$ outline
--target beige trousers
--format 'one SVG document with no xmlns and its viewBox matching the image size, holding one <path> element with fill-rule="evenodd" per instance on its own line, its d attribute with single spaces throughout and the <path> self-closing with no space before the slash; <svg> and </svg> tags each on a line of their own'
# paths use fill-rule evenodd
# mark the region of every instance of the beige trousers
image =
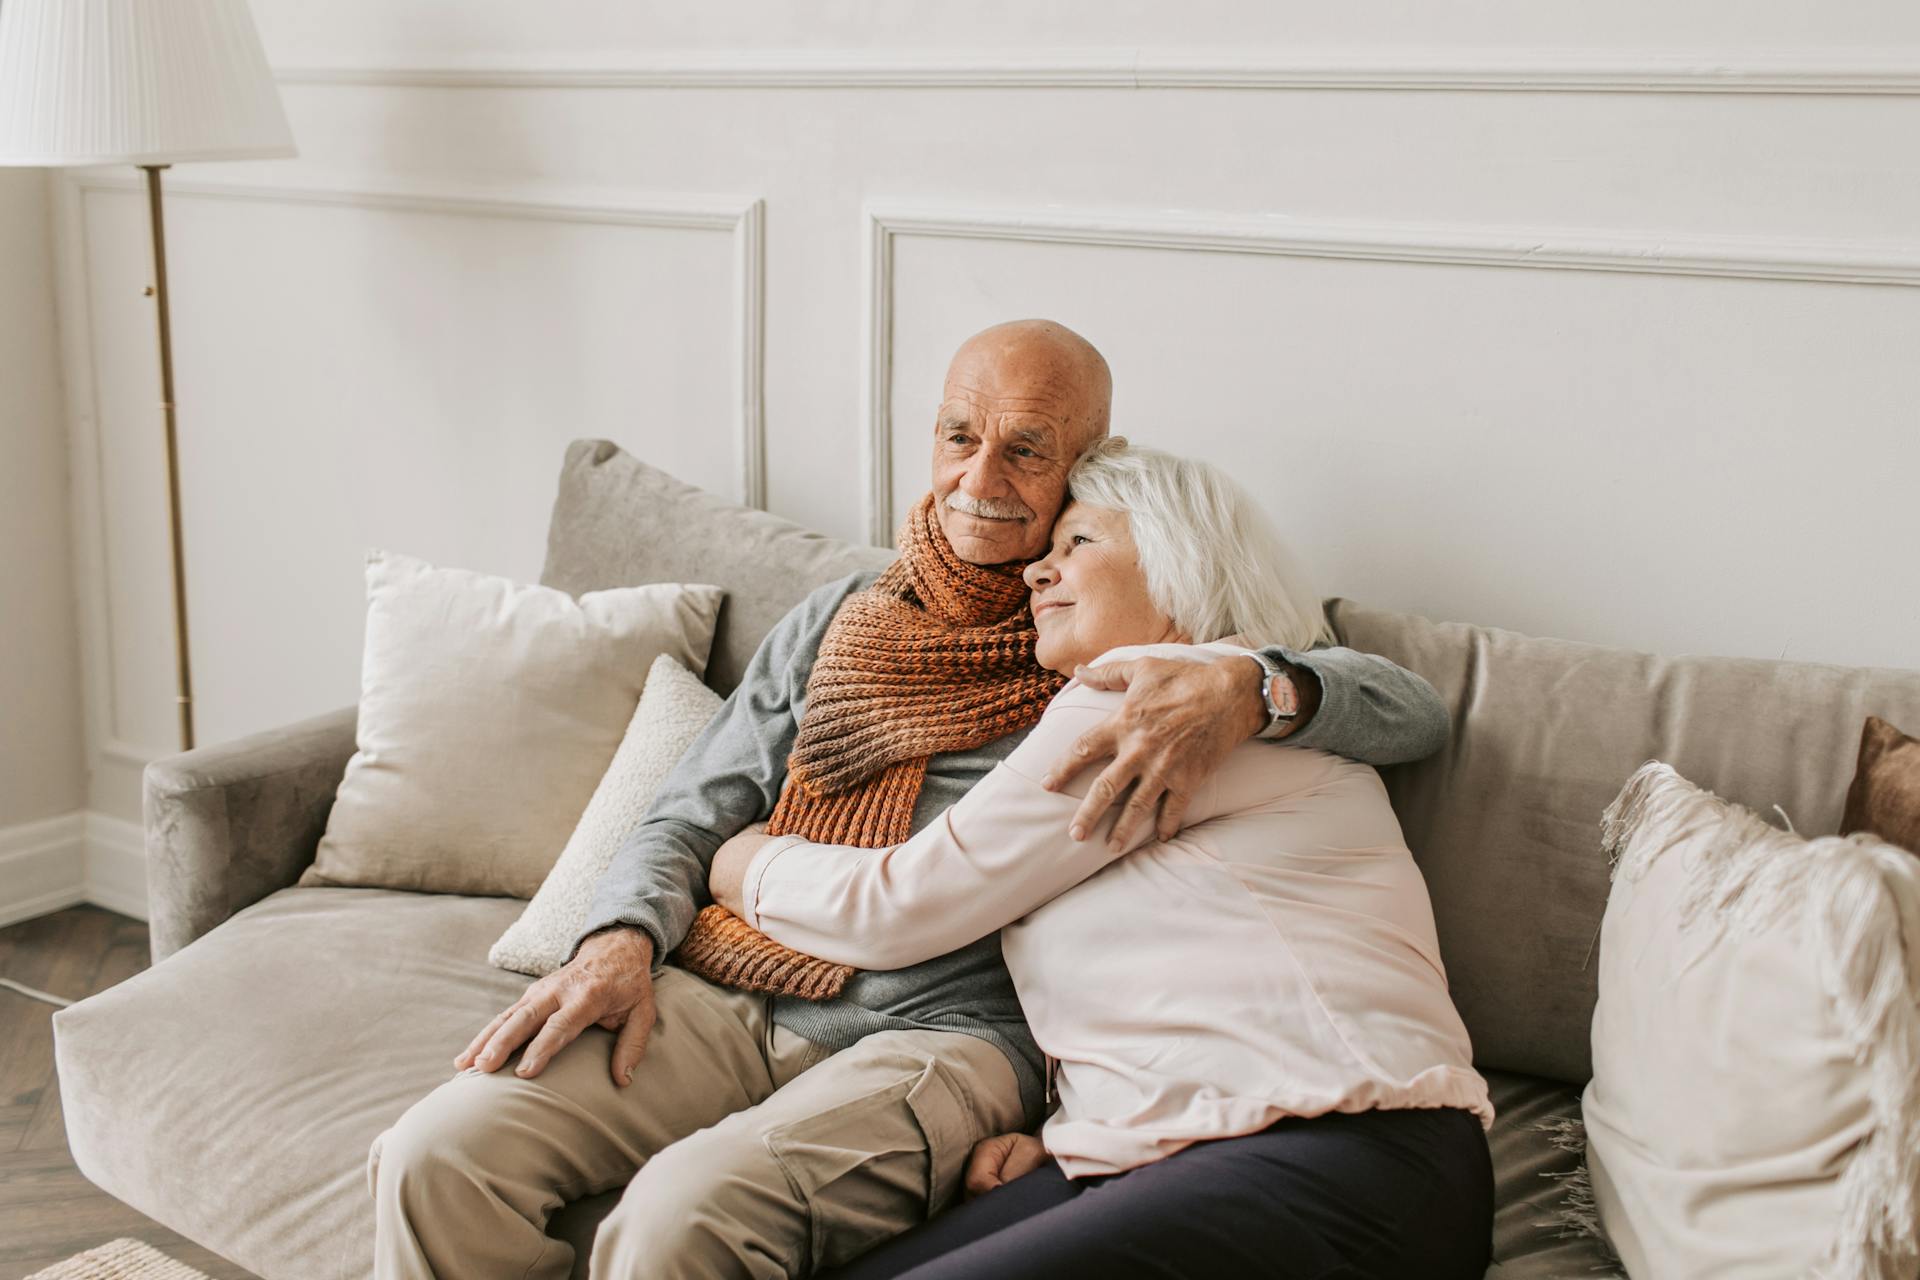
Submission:
<svg viewBox="0 0 1920 1280">
<path fill-rule="evenodd" d="M 1021 1127 L 1016 1076 L 999 1048 L 965 1033 L 915 1030 L 877 1033 L 836 1054 L 772 1024 L 771 998 L 723 988 L 669 967 L 654 976 L 658 1021 L 630 1086 L 615 1087 L 608 1070 L 614 1034 L 592 1026 L 531 1081 L 514 1075 L 517 1053 L 493 1073 L 462 1070 L 412 1106 L 369 1149 L 368 1181 L 376 1203 L 375 1276 L 383 1280 L 566 1280 L 573 1263 L 573 1247 L 544 1234 L 549 1215 L 566 1202 L 625 1185 L 621 1199 L 597 1230 L 590 1263 L 594 1280 L 635 1280 L 646 1277 L 788 1277 L 843 1263 L 944 1207 L 959 1188 L 966 1158 L 978 1139 Z"/>
</svg>

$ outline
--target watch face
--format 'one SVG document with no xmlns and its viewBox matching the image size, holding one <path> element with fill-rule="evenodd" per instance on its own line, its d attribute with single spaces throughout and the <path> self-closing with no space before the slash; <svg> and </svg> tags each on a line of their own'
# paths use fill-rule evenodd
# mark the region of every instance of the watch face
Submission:
<svg viewBox="0 0 1920 1280">
<path fill-rule="evenodd" d="M 1291 719 L 1298 713 L 1298 704 L 1297 693 L 1290 678 L 1283 673 L 1268 677 L 1266 689 L 1270 709 L 1277 719 Z"/>
</svg>

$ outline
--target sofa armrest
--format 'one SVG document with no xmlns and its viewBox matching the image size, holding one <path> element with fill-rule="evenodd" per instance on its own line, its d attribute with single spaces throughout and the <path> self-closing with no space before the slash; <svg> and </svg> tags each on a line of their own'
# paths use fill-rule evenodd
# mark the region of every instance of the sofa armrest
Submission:
<svg viewBox="0 0 1920 1280">
<path fill-rule="evenodd" d="M 254 901 L 292 884 L 311 862 L 347 764 L 356 748 L 357 707 L 351 706 L 254 735 L 161 758 L 146 765 L 143 776 L 143 805 L 152 960 L 157 963 Z"/>
</svg>

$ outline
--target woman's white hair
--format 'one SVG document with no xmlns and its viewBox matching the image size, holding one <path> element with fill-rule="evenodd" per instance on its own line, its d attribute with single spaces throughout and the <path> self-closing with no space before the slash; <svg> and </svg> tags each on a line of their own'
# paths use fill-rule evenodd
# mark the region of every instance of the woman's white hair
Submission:
<svg viewBox="0 0 1920 1280">
<path fill-rule="evenodd" d="M 1077 461 L 1067 478 L 1070 497 L 1087 504 L 1126 512 L 1152 602 L 1197 644 L 1239 635 L 1253 648 L 1276 644 L 1300 651 L 1334 639 L 1318 595 L 1268 519 L 1249 496 L 1221 470 L 1203 462 L 1129 444 L 1123 436 L 1096 441 Z"/>
</svg>

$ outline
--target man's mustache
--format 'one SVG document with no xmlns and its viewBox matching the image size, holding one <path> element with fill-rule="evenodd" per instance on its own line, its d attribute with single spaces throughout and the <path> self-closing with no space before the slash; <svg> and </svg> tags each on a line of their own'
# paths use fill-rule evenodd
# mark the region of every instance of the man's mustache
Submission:
<svg viewBox="0 0 1920 1280">
<path fill-rule="evenodd" d="M 1001 500 L 973 498 L 956 488 L 945 501 L 945 505 L 958 512 L 979 518 L 1007 520 L 1028 520 L 1036 515 L 1030 507 L 1016 499 Z"/>
</svg>

